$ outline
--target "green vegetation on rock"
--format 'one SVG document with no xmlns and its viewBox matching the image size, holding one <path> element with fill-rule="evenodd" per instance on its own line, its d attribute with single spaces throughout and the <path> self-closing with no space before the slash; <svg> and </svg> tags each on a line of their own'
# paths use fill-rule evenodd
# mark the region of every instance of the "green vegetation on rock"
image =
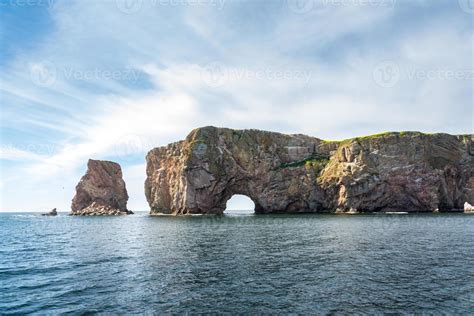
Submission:
<svg viewBox="0 0 474 316">
<path fill-rule="evenodd" d="M 358 142 L 367 140 L 371 140 L 384 137 L 392 136 L 409 137 L 413 137 L 427 135 L 431 135 L 431 134 L 413 131 L 403 131 L 401 132 L 385 132 L 369 135 L 356 137 L 354 138 L 350 138 L 342 140 L 324 140 L 323 139 L 322 144 L 336 144 L 349 143 L 354 141 Z"/>
<path fill-rule="evenodd" d="M 308 169 L 313 169 L 317 175 L 319 175 L 329 162 L 329 159 L 327 159 L 321 158 L 323 159 L 314 160 L 310 160 L 305 163 L 305 167 Z"/>
<path fill-rule="evenodd" d="M 283 163 L 274 169 L 275 170 L 283 169 L 284 168 L 291 168 L 304 166 L 309 167 L 313 167 L 318 168 L 322 167 L 321 171 L 324 167 L 329 161 L 329 157 L 327 156 L 316 153 L 315 153 L 310 156 L 302 160 L 287 163 Z"/>
</svg>

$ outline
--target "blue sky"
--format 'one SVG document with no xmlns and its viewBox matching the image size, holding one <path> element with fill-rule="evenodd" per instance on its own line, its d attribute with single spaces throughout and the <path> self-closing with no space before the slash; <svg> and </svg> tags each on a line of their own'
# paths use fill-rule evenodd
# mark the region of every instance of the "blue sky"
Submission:
<svg viewBox="0 0 474 316">
<path fill-rule="evenodd" d="M 130 197 L 129 206 L 132 210 L 148 210 L 143 191 L 145 175 L 144 157 L 149 149 L 182 139 L 194 127 L 210 125 L 238 128 L 255 128 L 291 133 L 303 133 L 326 139 L 339 139 L 385 131 L 416 130 L 426 132 L 473 133 L 473 30 L 474 4 L 472 0 L 419 1 L 397 0 L 304 0 L 262 1 L 200 0 L 112 0 L 108 1 L 0 0 L 1 146 L 0 211 L 44 211 L 55 207 L 68 212 L 75 185 L 85 171 L 87 158 L 114 160 L 122 165 Z M 234 203 L 233 208 L 245 207 L 245 200 Z"/>
</svg>

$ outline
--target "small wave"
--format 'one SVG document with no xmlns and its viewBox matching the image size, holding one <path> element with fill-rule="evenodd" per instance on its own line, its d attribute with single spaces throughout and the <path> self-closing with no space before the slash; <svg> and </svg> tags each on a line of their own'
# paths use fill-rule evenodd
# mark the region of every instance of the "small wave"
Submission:
<svg viewBox="0 0 474 316">
<path fill-rule="evenodd" d="M 407 212 L 384 212 L 384 214 L 393 215 L 399 215 L 410 214 Z"/>
<path fill-rule="evenodd" d="M 255 216 L 255 213 L 224 213 L 225 216 L 232 217 L 251 216 Z"/>
</svg>

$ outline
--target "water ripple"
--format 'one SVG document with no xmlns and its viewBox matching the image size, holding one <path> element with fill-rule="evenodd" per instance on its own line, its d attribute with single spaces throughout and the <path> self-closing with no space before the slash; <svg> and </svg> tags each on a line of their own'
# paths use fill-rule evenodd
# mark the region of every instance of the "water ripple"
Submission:
<svg viewBox="0 0 474 316">
<path fill-rule="evenodd" d="M 97 313 L 142 314 L 221 313 L 228 314 L 386 314 L 471 314 L 474 309 L 474 216 L 456 215 L 355 216 L 302 215 L 198 217 L 183 218 L 138 216 L 105 218 L 76 218 L 65 216 L 50 218 L 29 214 L 0 214 L 0 314 L 64 314 L 93 314 Z"/>
</svg>

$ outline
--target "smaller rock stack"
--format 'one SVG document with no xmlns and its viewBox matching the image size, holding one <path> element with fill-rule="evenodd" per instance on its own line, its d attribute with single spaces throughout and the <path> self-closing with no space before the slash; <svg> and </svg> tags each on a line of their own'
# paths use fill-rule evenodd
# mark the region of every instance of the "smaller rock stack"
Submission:
<svg viewBox="0 0 474 316">
<path fill-rule="evenodd" d="M 58 215 L 57 210 L 58 209 L 54 208 L 49 212 L 47 213 L 43 213 L 42 216 L 56 216 Z"/>
<path fill-rule="evenodd" d="M 88 162 L 88 168 L 86 173 L 81 179 L 76 188 L 76 194 L 72 200 L 71 211 L 71 215 L 93 216 L 94 215 L 124 215 L 133 214 L 133 212 L 127 209 L 128 196 L 120 165 L 114 162 L 108 161 L 94 160 L 90 159 Z"/>
</svg>

